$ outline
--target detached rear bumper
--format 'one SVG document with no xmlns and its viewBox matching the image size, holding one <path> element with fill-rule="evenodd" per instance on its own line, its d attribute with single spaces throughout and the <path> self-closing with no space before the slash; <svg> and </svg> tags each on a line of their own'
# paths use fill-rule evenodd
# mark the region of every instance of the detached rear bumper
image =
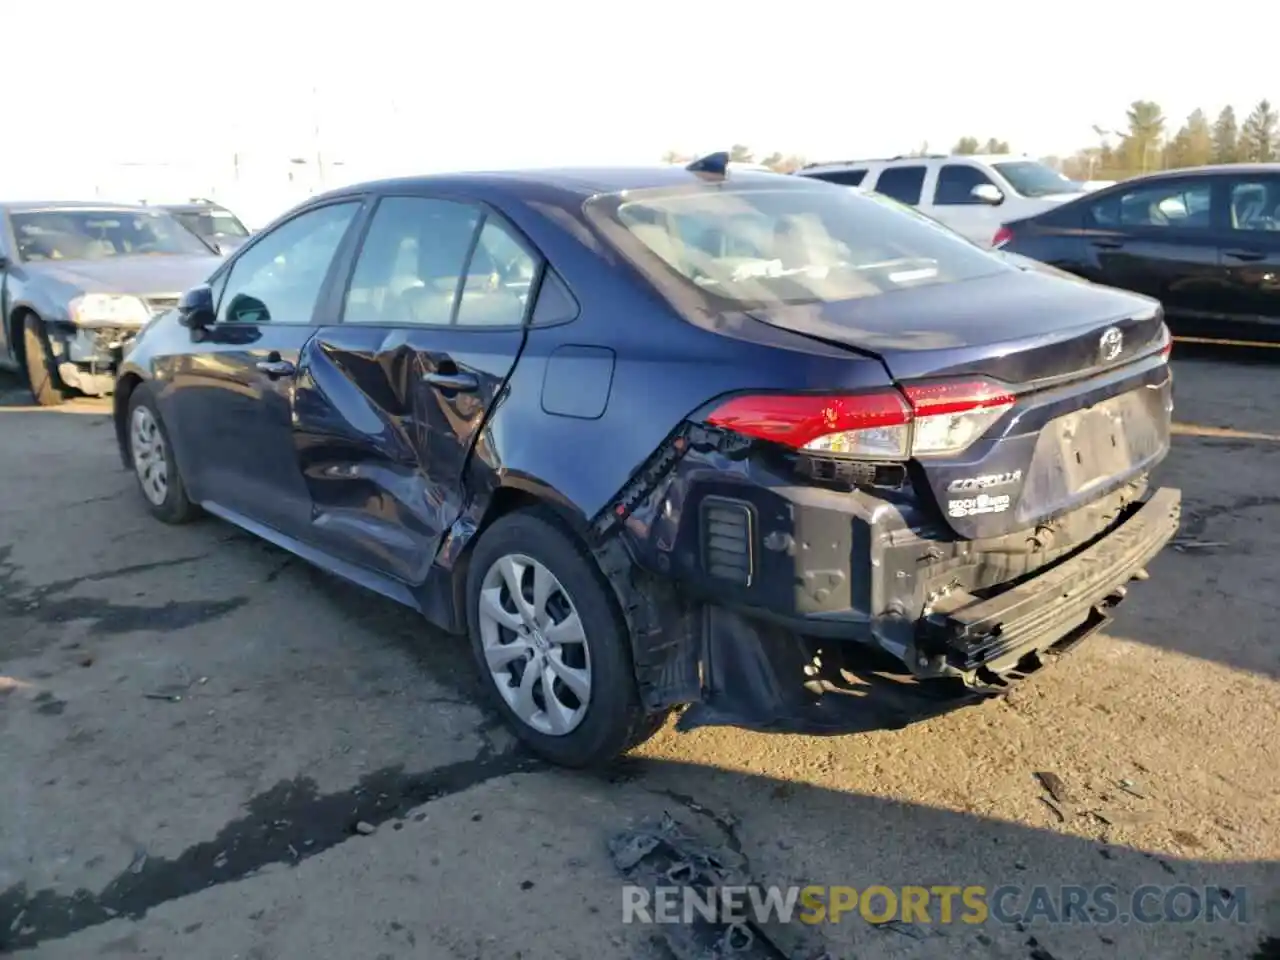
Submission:
<svg viewBox="0 0 1280 960">
<path fill-rule="evenodd" d="M 1145 566 L 1175 535 L 1180 521 L 1181 495 L 1178 489 L 1161 488 L 1119 524 L 1083 550 L 1012 587 L 982 600 L 962 590 L 947 594 L 920 623 L 920 650 L 942 652 L 948 663 L 975 686 L 998 683 L 1002 675 L 1047 652 L 1062 650 L 1110 622 L 1109 610 L 1124 597 L 1128 581 L 1146 578 Z"/>
</svg>

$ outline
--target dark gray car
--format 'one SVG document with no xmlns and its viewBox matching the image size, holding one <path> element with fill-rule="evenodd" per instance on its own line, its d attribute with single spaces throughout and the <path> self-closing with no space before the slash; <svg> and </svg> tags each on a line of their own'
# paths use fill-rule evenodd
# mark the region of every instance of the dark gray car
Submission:
<svg viewBox="0 0 1280 960">
<path fill-rule="evenodd" d="M 166 204 L 159 207 L 174 215 L 181 223 L 221 254 L 227 255 L 249 240 L 250 231 L 231 211 L 224 207 L 207 200 L 196 200 L 185 204 Z"/>
<path fill-rule="evenodd" d="M 180 293 L 207 278 L 223 259 L 164 210 L 134 206 L 59 202 L 0 204 L 0 367 L 24 372 L 36 401 L 44 406 L 61 403 L 72 389 L 91 395 L 110 394 L 121 351 L 150 318 L 176 305 Z"/>
</svg>

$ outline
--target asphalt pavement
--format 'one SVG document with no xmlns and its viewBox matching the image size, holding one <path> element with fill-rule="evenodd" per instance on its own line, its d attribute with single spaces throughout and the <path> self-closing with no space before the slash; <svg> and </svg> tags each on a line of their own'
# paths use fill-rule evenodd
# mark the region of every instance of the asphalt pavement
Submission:
<svg viewBox="0 0 1280 960">
<path fill-rule="evenodd" d="M 869 958 L 1280 958 L 1280 647 L 1273 625 L 1280 610 L 1280 356 L 1175 352 L 1177 439 L 1158 480 L 1184 489 L 1184 531 L 1120 608 L 1117 622 L 1011 695 L 897 730 L 828 738 L 669 728 L 608 771 L 586 774 L 549 769 L 526 757 L 481 703 L 465 643 L 435 634 L 412 612 L 346 585 L 215 519 L 176 529 L 151 520 L 119 462 L 105 403 L 82 400 L 54 410 L 32 409 L 15 381 L 0 379 L 0 950 L 34 958 L 148 957 L 187 960 L 693 957 L 717 932 L 623 921 L 623 873 L 609 840 L 669 817 L 742 878 L 761 885 L 1010 887 L 1013 908 L 982 923 L 894 920 L 853 909 L 834 923 L 763 926 L 738 934 L 747 956 Z M 1055 891 L 1063 885 L 1132 891 L 1150 883 L 1156 905 L 1175 886 L 1246 900 L 1229 919 L 1054 923 L 1049 915 L 1012 920 L 1037 885 Z"/>
</svg>

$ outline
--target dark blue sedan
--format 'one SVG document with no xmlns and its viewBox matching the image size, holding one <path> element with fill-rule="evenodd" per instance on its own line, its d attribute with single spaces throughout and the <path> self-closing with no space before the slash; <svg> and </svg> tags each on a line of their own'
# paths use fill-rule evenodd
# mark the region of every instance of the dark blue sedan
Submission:
<svg viewBox="0 0 1280 960">
<path fill-rule="evenodd" d="M 114 400 L 120 450 L 153 514 L 174 524 L 206 511 L 424 614 L 438 628 L 469 636 L 484 680 L 512 728 L 541 755 L 570 766 L 601 762 L 641 742 L 680 706 L 686 719 L 780 730 L 847 730 L 870 700 L 852 679 L 872 667 L 905 691 L 955 692 L 957 702 L 1002 691 L 1099 627 L 1178 526 L 1180 492 L 1149 487 L 1147 475 L 1168 451 L 1171 407 L 1170 340 L 1157 301 L 1020 268 L 918 218 L 824 182 L 726 168 L 723 154 L 680 168 L 584 170 L 425 177 L 358 185 L 308 201 L 263 231 L 138 336 L 123 365 Z"/>
</svg>

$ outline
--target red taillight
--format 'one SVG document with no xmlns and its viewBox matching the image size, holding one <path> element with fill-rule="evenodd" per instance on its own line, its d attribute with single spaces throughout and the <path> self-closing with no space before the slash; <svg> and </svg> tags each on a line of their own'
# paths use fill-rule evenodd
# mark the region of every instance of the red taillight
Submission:
<svg viewBox="0 0 1280 960">
<path fill-rule="evenodd" d="M 1013 394 L 988 380 L 910 385 L 901 394 L 896 389 L 863 394 L 823 395 L 755 395 L 734 397 L 715 409 L 707 419 L 708 424 L 798 450 L 873 458 L 902 459 L 906 457 L 953 454 L 966 448 L 1014 404 Z"/>
<path fill-rule="evenodd" d="M 1173 344 L 1173 342 L 1171 338 L 1168 343 L 1161 349 L 1161 355 L 1164 360 L 1168 361 L 1171 355 Z"/>
<path fill-rule="evenodd" d="M 708 419 L 708 423 L 742 434 L 777 443 L 796 449 L 827 449 L 821 445 L 825 438 L 856 436 L 864 441 L 865 450 L 840 452 L 860 452 L 864 455 L 901 456 L 907 451 L 906 430 L 912 414 L 901 396 L 895 390 L 866 394 L 834 395 L 756 395 L 735 397 L 715 409 Z"/>
<path fill-rule="evenodd" d="M 992 246 L 998 248 L 1003 246 L 1013 239 L 1013 231 L 1007 226 L 1001 226 L 996 232 L 992 241 Z"/>
<path fill-rule="evenodd" d="M 933 384 L 907 386 L 904 391 L 912 407 L 918 415 L 937 415 L 964 412 L 977 409 L 1010 405 L 1015 399 L 1008 391 L 988 381 L 952 383 L 944 382 Z"/>
</svg>

